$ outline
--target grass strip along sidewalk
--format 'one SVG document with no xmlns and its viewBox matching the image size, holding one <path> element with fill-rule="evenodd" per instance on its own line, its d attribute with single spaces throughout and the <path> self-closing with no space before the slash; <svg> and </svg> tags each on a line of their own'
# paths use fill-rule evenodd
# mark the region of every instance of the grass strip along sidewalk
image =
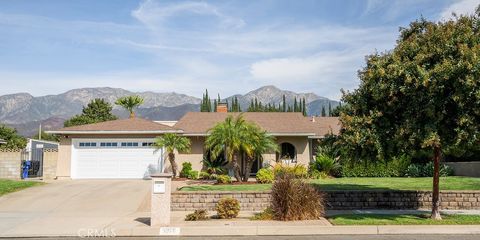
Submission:
<svg viewBox="0 0 480 240">
<path fill-rule="evenodd" d="M 338 178 L 326 179 L 310 180 L 311 183 L 323 190 L 421 190 L 430 191 L 432 188 L 432 178 L 428 177 L 424 178 Z M 187 186 L 182 188 L 181 191 L 263 191 L 271 189 L 271 184 L 257 184 L 235 185 L 227 185 L 203 185 Z M 440 177 L 440 190 L 480 190 L 480 178 L 462 177 L 458 177 Z"/>
<path fill-rule="evenodd" d="M 442 220 L 438 221 L 430 219 L 430 217 L 428 214 L 422 215 L 411 215 L 403 214 L 405 215 L 382 214 L 349 214 L 347 215 L 339 215 L 328 217 L 328 220 L 334 225 L 473 225 L 480 224 L 480 215 L 442 215 Z"/>
<path fill-rule="evenodd" d="M 19 181 L 4 179 L 0 179 L 0 196 L 4 195 L 8 193 L 14 192 L 27 188 L 43 184 L 44 183 L 29 181 Z"/>
</svg>

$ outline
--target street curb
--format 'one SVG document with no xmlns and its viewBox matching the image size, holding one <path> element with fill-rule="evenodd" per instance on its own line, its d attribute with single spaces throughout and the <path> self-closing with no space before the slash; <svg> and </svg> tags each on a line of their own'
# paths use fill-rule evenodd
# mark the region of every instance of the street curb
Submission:
<svg viewBox="0 0 480 240">
<path fill-rule="evenodd" d="M 242 226 L 223 225 L 219 226 L 174 226 L 162 228 L 141 227 L 130 229 L 123 229 L 115 230 L 115 237 L 140 237 L 179 236 L 274 236 L 329 235 L 418 235 L 426 234 L 433 235 L 441 234 L 446 235 L 452 235 L 456 234 L 471 235 L 480 234 L 480 225 L 390 225 L 350 226 L 320 226 L 316 225 L 304 226 L 293 225 L 273 226 Z M 15 235 L 0 235 L 1 238 L 38 237 L 79 237 L 76 235 L 62 234 L 64 235 L 39 235 L 35 236 Z M 167 232 L 167 234 L 162 234 L 162 232 Z"/>
</svg>

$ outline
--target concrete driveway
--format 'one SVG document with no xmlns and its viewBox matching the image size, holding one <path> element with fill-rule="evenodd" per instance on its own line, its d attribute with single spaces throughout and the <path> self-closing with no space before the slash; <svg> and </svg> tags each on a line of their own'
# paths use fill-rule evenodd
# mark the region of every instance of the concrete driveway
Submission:
<svg viewBox="0 0 480 240">
<path fill-rule="evenodd" d="M 150 208 L 150 181 L 140 180 L 72 180 L 70 181 L 56 181 L 46 185 L 27 189 L 0 197 L 0 236 L 70 236 L 85 235 L 89 231 L 110 230 L 124 226 L 132 227 L 132 225 L 147 226 Z"/>
</svg>

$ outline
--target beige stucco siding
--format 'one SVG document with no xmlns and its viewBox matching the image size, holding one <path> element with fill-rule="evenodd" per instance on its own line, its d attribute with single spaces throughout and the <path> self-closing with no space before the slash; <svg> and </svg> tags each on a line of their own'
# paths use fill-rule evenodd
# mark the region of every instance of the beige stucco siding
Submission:
<svg viewBox="0 0 480 240">
<path fill-rule="evenodd" d="M 204 142 L 205 138 L 203 137 L 189 137 L 189 138 L 191 142 L 191 151 L 188 153 L 180 153 L 176 152 L 176 161 L 178 165 L 178 171 L 180 171 L 182 167 L 182 163 L 187 162 L 193 163 L 192 164 L 193 171 L 194 170 L 201 171 L 203 167 L 202 160 L 203 160 L 204 148 Z M 167 165 L 168 169 L 170 169 L 170 165 L 168 162 Z"/>
<path fill-rule="evenodd" d="M 56 174 L 57 178 L 70 178 L 71 164 L 71 153 L 72 143 L 71 138 L 69 138 L 61 137 L 59 146 L 58 151 L 57 169 Z"/>
</svg>

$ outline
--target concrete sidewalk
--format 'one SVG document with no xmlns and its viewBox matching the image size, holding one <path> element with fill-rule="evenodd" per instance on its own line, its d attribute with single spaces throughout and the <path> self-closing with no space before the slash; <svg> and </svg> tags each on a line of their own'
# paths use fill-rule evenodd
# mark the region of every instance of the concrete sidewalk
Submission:
<svg viewBox="0 0 480 240">
<path fill-rule="evenodd" d="M 236 220 L 223 220 L 219 219 L 204 221 L 198 221 L 188 222 L 183 220 L 187 212 L 173 212 L 171 227 L 166 227 L 162 228 L 149 226 L 149 212 L 138 212 L 134 214 L 128 215 L 100 228 L 85 228 L 74 231 L 63 231 L 56 233 L 51 231 L 41 232 L 34 234 L 31 232 L 25 233 L 5 234 L 0 234 L 1 237 L 49 237 L 70 236 L 85 237 L 92 236 L 103 237 L 114 236 L 121 237 L 192 236 L 273 236 L 314 235 L 386 235 L 411 234 L 479 234 L 480 238 L 480 225 L 414 225 L 410 226 L 406 225 L 360 226 L 332 226 L 328 221 L 324 219 L 309 221 L 296 221 L 292 222 L 270 221 L 250 221 L 249 218 L 254 212 L 243 212 Z"/>
</svg>

